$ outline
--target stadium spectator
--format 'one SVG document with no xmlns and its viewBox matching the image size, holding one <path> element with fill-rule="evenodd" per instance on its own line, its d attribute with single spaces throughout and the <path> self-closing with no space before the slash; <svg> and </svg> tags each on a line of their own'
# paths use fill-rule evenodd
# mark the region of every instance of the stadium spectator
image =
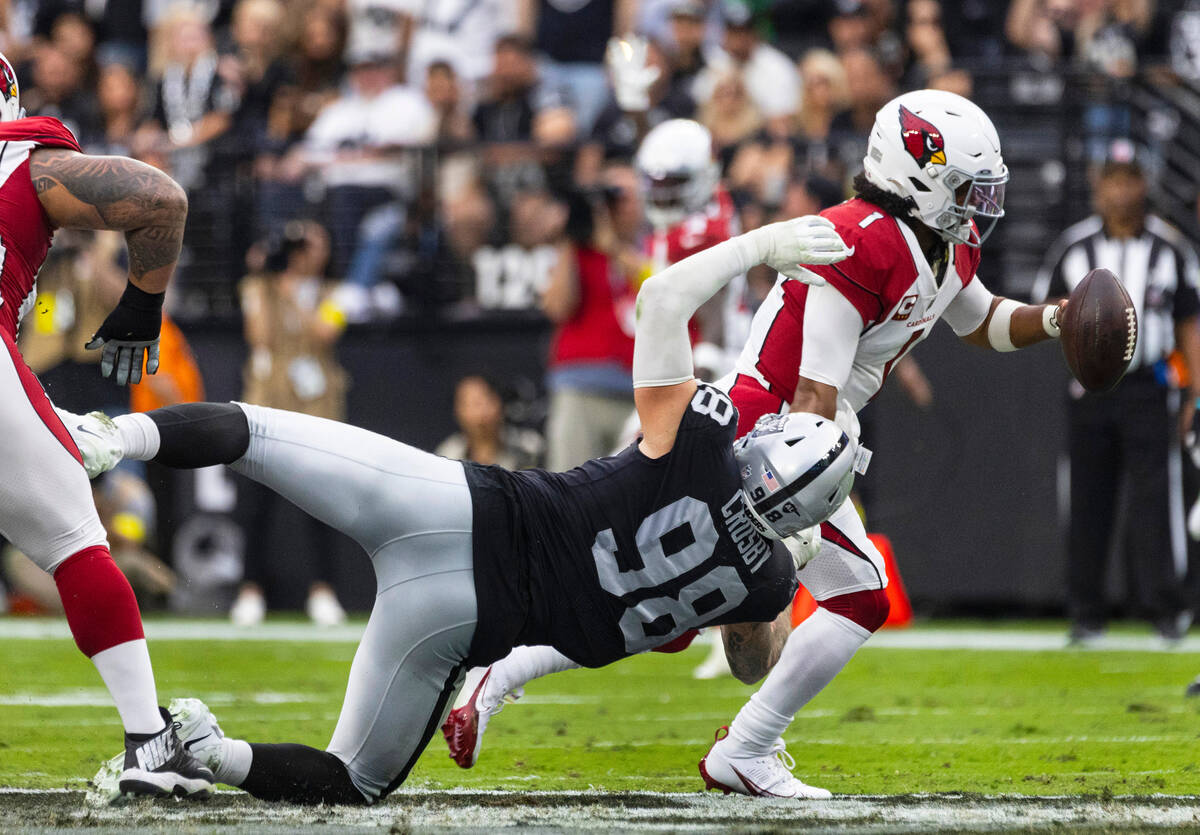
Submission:
<svg viewBox="0 0 1200 835">
<path fill-rule="evenodd" d="M 463 145 L 474 138 L 474 127 L 463 103 L 463 93 L 456 71 L 451 63 L 439 59 L 430 62 L 425 72 L 425 95 L 434 111 L 436 120 L 435 141 L 440 150 L 450 150 Z"/>
<path fill-rule="evenodd" d="M 575 0 L 569 4 L 551 0 L 518 0 L 520 31 L 527 35 L 541 58 L 541 72 L 547 82 L 566 91 L 569 103 L 581 134 L 590 132 L 605 103 L 609 89 L 604 66 L 606 44 L 610 37 L 621 37 L 633 32 L 637 0 Z"/>
<path fill-rule="evenodd" d="M 497 465 L 512 470 L 524 469 L 539 466 L 544 449 L 543 439 L 537 432 L 511 425 L 505 420 L 504 402 L 496 386 L 485 377 L 478 375 L 471 375 L 461 379 L 456 386 L 454 396 L 454 419 L 460 429 L 440 443 L 434 452 L 444 457 L 487 465 Z"/>
<path fill-rule="evenodd" d="M 906 89 L 926 87 L 930 78 L 941 74 L 951 67 L 951 52 L 941 22 L 941 4 L 935 0 L 910 0 L 907 9 L 907 20 L 905 38 L 908 49 L 908 63 L 902 83 Z"/>
<path fill-rule="evenodd" d="M 93 97 L 85 87 L 84 67 L 69 56 L 60 48 L 52 44 L 42 44 L 35 49 L 32 75 L 33 87 L 23 92 L 22 102 L 31 115 L 52 116 L 62 121 L 78 136 L 93 136 L 100 120 Z"/>
<path fill-rule="evenodd" d="M 692 85 L 708 65 L 705 44 L 707 10 L 702 0 L 673 0 L 670 7 L 669 25 L 670 29 L 670 45 L 668 52 L 671 86 L 682 88 L 693 100 Z"/>
<path fill-rule="evenodd" d="M 695 91 L 698 101 L 703 102 L 712 96 L 718 80 L 731 68 L 741 74 L 749 95 L 762 114 L 768 129 L 773 135 L 786 136 L 792 118 L 800 106 L 800 81 L 795 65 L 785 54 L 762 40 L 756 27 L 757 22 L 749 6 L 741 2 L 728 2 L 723 8 L 725 27 L 722 50 L 714 54 L 710 66 L 696 83 Z"/>
<path fill-rule="evenodd" d="M 472 117 L 477 138 L 486 144 L 483 150 L 483 163 L 488 175 L 488 184 L 502 206 L 520 189 L 545 186 L 546 176 L 543 164 L 555 157 L 575 139 L 577 122 L 562 91 L 556 84 L 540 77 L 530 42 L 518 35 L 507 35 L 498 40 L 494 55 L 493 71 L 488 80 L 486 96 L 477 105 Z"/>
<path fill-rule="evenodd" d="M 137 129 L 143 117 L 142 92 L 137 75 L 132 67 L 119 61 L 110 61 L 101 67 L 96 93 L 96 101 L 100 116 L 99 129 L 92 137 L 81 138 L 85 151 L 95 154 L 130 155 L 134 148 Z"/>
<path fill-rule="evenodd" d="M 611 166 L 604 172 L 605 200 L 594 207 L 580 198 L 572 201 L 566 241 L 560 245 L 558 259 L 542 299 L 542 309 L 556 326 L 546 374 L 550 398 L 547 417 L 547 466 L 552 470 L 567 470 L 590 458 L 610 453 L 617 445 L 632 408 L 632 363 L 634 302 L 643 271 L 637 250 L 642 214 L 635 173 L 626 166 Z"/>
<path fill-rule="evenodd" d="M 295 220 L 266 242 L 261 273 L 248 276 L 240 287 L 246 339 L 249 348 L 242 399 L 246 402 L 337 420 L 345 416 L 346 375 L 334 357 L 334 347 L 344 328 L 345 318 L 331 298 L 323 279 L 329 259 L 329 236 L 319 223 Z M 280 587 L 308 587 L 306 609 L 311 619 L 321 625 L 334 625 L 346 617 L 330 584 L 336 544 L 334 532 L 274 493 L 246 480 L 239 480 L 239 511 L 244 514 L 245 530 L 265 532 L 246 553 L 246 574 L 230 613 L 233 622 L 246 627 L 262 622 L 274 579 L 299 576 L 302 582 L 280 583 Z M 272 531 L 287 531 L 283 540 L 268 534 Z"/>
<path fill-rule="evenodd" d="M 1127 482 L 1126 517 L 1133 528 L 1123 542 L 1135 613 L 1150 620 L 1164 639 L 1176 642 L 1187 629 L 1192 618 L 1183 583 L 1188 568 L 1179 446 L 1192 418 L 1200 389 L 1200 272 L 1195 251 L 1177 231 L 1147 209 L 1147 179 L 1126 143 L 1119 143 L 1101 170 L 1094 188 L 1095 215 L 1066 230 L 1050 252 L 1033 291 L 1034 299 L 1064 298 L 1092 268 L 1105 267 L 1121 275 L 1139 313 L 1139 336 L 1129 370 L 1118 388 L 1107 394 L 1088 393 L 1072 382 L 1068 406 L 1070 469 L 1070 509 L 1067 584 L 1072 643 L 1086 645 L 1103 636 L 1110 611 L 1106 594 L 1107 565 L 1121 481 Z"/>
<path fill-rule="evenodd" d="M 1170 66 L 1177 75 L 1194 83 L 1200 82 L 1200 0 L 1187 0 L 1187 3 L 1172 16 L 1169 22 L 1169 44 Z"/>
<path fill-rule="evenodd" d="M 267 147 L 269 111 L 275 98 L 288 79 L 287 65 L 280 55 L 283 44 L 282 29 L 285 22 L 285 11 L 279 0 L 240 0 L 234 8 L 231 30 L 233 49 L 220 57 L 217 70 L 223 82 L 237 98 L 238 106 L 233 117 L 234 140 L 248 153 L 260 153 Z"/>
<path fill-rule="evenodd" d="M 656 43 L 639 39 L 629 39 L 630 50 L 616 49 L 609 56 L 610 71 L 614 78 L 614 89 L 596 121 L 591 136 L 579 151 L 575 173 L 576 182 L 587 187 L 596 184 L 605 162 L 629 163 L 647 132 L 668 119 L 694 117 L 696 103 L 687 87 L 698 89 L 701 83 L 700 77 L 691 85 L 671 83 L 670 66 L 666 55 Z M 635 80 L 640 76 L 642 84 L 618 83 L 618 77 L 625 78 L 630 72 Z M 627 54 L 629 60 L 612 60 Z"/>
<path fill-rule="evenodd" d="M 413 84 L 425 77 L 427 68 L 435 61 L 448 63 L 457 75 L 472 87 L 483 82 L 492 70 L 492 56 L 496 42 L 502 34 L 516 30 L 518 24 L 516 3 L 511 0 L 440 0 L 413 4 L 418 10 L 414 14 L 408 47 L 407 79 Z"/>
<path fill-rule="evenodd" d="M 774 35 L 774 45 L 795 61 L 812 49 L 830 49 L 829 22 L 839 6 L 829 0 L 777 0 L 767 5 L 763 12 Z"/>
<path fill-rule="evenodd" d="M 560 239 L 567 218 L 563 206 L 544 191 L 531 190 L 516 194 L 509 212 L 509 231 L 507 243 L 497 246 L 481 246 L 473 252 L 472 259 L 475 275 L 475 299 L 480 307 L 487 309 L 533 309 L 550 281 L 550 274 L 560 256 L 554 242 Z"/>
<path fill-rule="evenodd" d="M 711 97 L 699 109 L 696 120 L 709 129 L 713 139 L 714 151 L 724 170 L 728 169 L 739 148 L 758 134 L 764 125 L 763 116 L 748 93 L 741 74 L 735 71 L 728 71 L 716 81 Z"/>
<path fill-rule="evenodd" d="M 398 60 L 402 54 L 412 26 L 411 13 L 414 3 L 409 0 L 344 0 L 344 3 L 327 3 L 321 4 L 332 9 L 344 10 L 348 23 L 347 27 L 346 58 L 349 63 L 363 55 L 376 55 Z"/>
<path fill-rule="evenodd" d="M 418 172 L 412 149 L 432 143 L 436 128 L 434 112 L 420 90 L 400 85 L 394 60 L 375 52 L 352 56 L 349 76 L 350 90 L 327 106 L 309 128 L 299 155 L 306 170 L 318 173 L 325 189 L 324 210 L 333 241 L 333 270 L 335 275 L 347 275 L 355 252 L 365 243 L 363 223 L 371 211 L 385 207 L 394 215 L 416 198 Z M 375 230 L 375 239 L 389 236 L 402 224 L 402 219 L 388 225 L 392 231 Z M 373 285 L 380 276 L 374 271 L 360 279 L 363 285 Z"/>
<path fill-rule="evenodd" d="M 83 15 L 76 12 L 66 12 L 58 16 L 54 21 L 51 29 L 50 42 L 80 69 L 83 89 L 94 90 L 97 82 L 99 70 L 96 53 L 96 33 L 90 21 Z"/>
<path fill-rule="evenodd" d="M 896 92 L 894 83 L 884 70 L 879 60 L 869 50 L 857 49 L 843 54 L 841 59 L 847 82 L 848 106 L 837 114 L 830 123 L 829 144 L 847 172 L 855 170 L 866 150 L 867 139 L 874 122 L 875 114 L 882 105 L 894 97 Z"/>
<path fill-rule="evenodd" d="M 1074 0 L 1012 0 L 1006 24 L 1006 34 L 1014 45 L 1036 57 L 1053 60 L 1073 60 L 1110 78 L 1128 78 L 1137 71 L 1140 59 L 1149 51 L 1158 51 L 1156 39 L 1161 33 L 1155 31 L 1155 3 L 1151 0 L 1113 0 L 1085 3 Z"/>
<path fill-rule="evenodd" d="M 300 22 L 298 41 L 288 54 L 291 64 L 290 81 L 276 94 L 271 111 L 271 136 L 286 148 L 301 140 L 321 110 L 337 97 L 346 69 L 342 56 L 346 39 L 345 17 L 320 4 L 315 4 L 306 10 Z"/>
</svg>

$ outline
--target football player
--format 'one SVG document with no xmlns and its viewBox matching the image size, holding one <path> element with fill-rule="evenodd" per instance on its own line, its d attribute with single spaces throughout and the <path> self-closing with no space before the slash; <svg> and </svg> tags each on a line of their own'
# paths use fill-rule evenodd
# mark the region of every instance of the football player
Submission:
<svg viewBox="0 0 1200 835">
<path fill-rule="evenodd" d="M 84 156 L 71 131 L 50 117 L 24 118 L 13 66 L 0 56 L 0 338 L 0 475 L 0 534 L 54 577 L 76 645 L 94 664 L 114 700 L 126 733 L 120 790 L 129 794 L 208 795 L 213 775 L 182 748 L 168 717 L 158 706 L 155 683 L 137 603 L 129 583 L 113 562 L 77 447 L 15 345 L 19 323 L 36 301 L 35 279 L 57 227 L 124 230 L 129 254 L 129 280 L 123 295 L 86 347 L 101 349 L 101 373 L 121 384 L 140 381 L 143 365 L 154 374 L 164 292 L 179 255 L 187 209 L 185 192 L 160 171 L 124 157 Z"/>
<path fill-rule="evenodd" d="M 856 444 L 833 420 L 812 415 L 773 416 L 734 449 L 737 410 L 723 393 L 694 379 L 687 322 L 697 308 L 730 280 L 759 262 L 802 277 L 798 264 L 829 264 L 848 255 L 829 221 L 809 216 L 769 226 L 712 247 L 646 280 L 639 295 L 632 379 L 644 436 L 616 456 L 592 460 L 569 472 L 513 471 L 444 459 L 351 426 L 299 414 L 240 404 L 188 404 L 110 420 L 99 414 L 71 419 L 90 474 L 109 469 L 123 457 L 188 468 L 224 463 L 277 491 L 311 514 L 356 539 L 370 556 L 377 575 L 377 599 L 351 669 L 343 710 L 327 752 L 295 744 L 253 744 L 223 737 L 210 712 L 195 699 L 179 703 L 177 717 L 185 743 L 215 771 L 217 779 L 269 800 L 362 804 L 376 801 L 401 784 L 436 728 L 466 668 L 496 661 L 518 644 L 549 645 L 584 666 L 599 666 L 672 640 L 697 626 L 747 623 L 755 653 L 777 633 L 768 628 L 796 591 L 795 570 L 814 553 L 794 540 L 850 492 Z M 755 486 L 770 483 L 773 497 L 759 496 Z"/>
<path fill-rule="evenodd" d="M 739 360 L 729 393 L 740 411 L 739 433 L 749 430 L 759 415 L 792 410 L 850 417 L 873 399 L 892 369 L 942 319 L 967 343 L 1005 353 L 1058 337 L 1061 306 L 1023 304 L 991 294 L 977 275 L 981 246 L 1001 217 L 1008 174 L 997 133 L 988 116 L 969 100 L 949 92 L 923 90 L 903 94 L 881 108 L 871 131 L 863 171 L 855 180 L 856 198 L 820 213 L 832 222 L 853 253 L 839 264 L 809 267 L 809 283 L 779 280 L 756 314 L 749 341 Z M 829 797 L 828 791 L 806 786 L 792 775 L 781 757 L 782 735 L 796 712 L 825 687 L 888 616 L 885 565 L 848 500 L 821 527 L 821 552 L 799 572 L 799 579 L 818 603 L 818 610 L 795 629 L 766 680 L 729 726 L 723 727 L 699 767 L 707 788 L 756 796 Z"/>
<path fill-rule="evenodd" d="M 992 295 L 977 276 L 979 248 L 1003 213 L 1004 190 L 1008 177 L 995 127 L 980 108 L 954 93 L 926 90 L 902 94 L 877 112 L 862 173 L 855 179 L 856 198 L 821 212 L 851 249 L 851 256 L 835 264 L 811 267 L 798 276 L 782 275 L 755 315 L 750 336 L 732 376 L 718 383 L 739 409 L 739 437 L 765 414 L 801 411 L 838 419 L 853 435 L 858 431 L 856 413 L 873 398 L 897 363 L 942 319 L 967 343 L 1006 352 L 1058 337 L 1061 306 L 1022 304 Z M 885 564 L 848 499 L 820 526 L 819 553 L 799 573 L 799 579 L 818 603 L 818 610 L 793 631 L 763 685 L 729 726 L 722 727 L 699 769 L 707 787 L 756 796 L 826 799 L 828 790 L 807 785 L 792 774 L 782 738 L 795 713 L 825 687 L 888 616 Z M 531 678 L 576 666 L 549 647 L 523 647 L 488 671 L 467 704 L 451 713 L 447 727 L 452 757 L 465 768 L 474 763 L 488 719 Z M 747 664 L 754 654 L 741 651 L 747 635 L 735 627 L 722 630 L 734 675 L 750 684 L 762 677 L 762 664 Z"/>
</svg>

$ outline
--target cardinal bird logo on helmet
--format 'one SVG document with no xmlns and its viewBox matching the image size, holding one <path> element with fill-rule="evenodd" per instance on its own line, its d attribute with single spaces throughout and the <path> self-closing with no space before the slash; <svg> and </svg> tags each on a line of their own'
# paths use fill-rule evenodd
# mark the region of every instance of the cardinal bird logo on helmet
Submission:
<svg viewBox="0 0 1200 835">
<path fill-rule="evenodd" d="M 915 114 L 900 104 L 900 114 L 901 134 L 906 149 L 922 168 L 931 163 L 942 165 L 946 165 L 945 146 L 944 139 L 940 131 L 931 123 Z"/>
</svg>

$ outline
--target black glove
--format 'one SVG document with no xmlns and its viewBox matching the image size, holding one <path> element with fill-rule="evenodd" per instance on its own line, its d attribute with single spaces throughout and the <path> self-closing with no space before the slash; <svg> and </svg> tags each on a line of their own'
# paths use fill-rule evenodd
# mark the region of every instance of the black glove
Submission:
<svg viewBox="0 0 1200 835">
<path fill-rule="evenodd" d="M 108 378 L 116 367 L 115 382 L 119 385 L 141 382 L 143 361 L 148 373 L 155 374 L 159 366 L 158 344 L 162 319 L 162 309 L 165 293 L 146 293 L 129 282 L 120 300 L 85 347 L 90 350 L 102 347 L 101 362 L 101 375 Z"/>
</svg>

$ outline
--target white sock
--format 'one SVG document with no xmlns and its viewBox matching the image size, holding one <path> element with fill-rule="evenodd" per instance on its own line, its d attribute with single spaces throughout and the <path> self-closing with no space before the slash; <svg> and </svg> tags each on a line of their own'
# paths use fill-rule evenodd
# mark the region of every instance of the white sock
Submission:
<svg viewBox="0 0 1200 835">
<path fill-rule="evenodd" d="M 760 688 L 740 711 L 730 726 L 730 733 L 743 747 L 756 754 L 767 754 L 791 722 L 795 714 L 829 683 L 871 635 L 869 631 L 846 618 L 819 607 L 815 612 L 792 632 L 777 663 Z"/>
<path fill-rule="evenodd" d="M 239 786 L 243 783 L 248 775 L 252 762 L 252 750 L 248 742 L 238 739 L 224 738 L 222 742 L 222 751 L 219 765 L 214 771 L 214 776 L 217 781 L 228 785 Z"/>
<path fill-rule="evenodd" d="M 159 452 L 160 436 L 157 425 L 145 413 L 132 413 L 119 416 L 113 419 L 118 431 L 125 459 L 146 461 L 152 459 Z"/>
<path fill-rule="evenodd" d="M 154 677 L 145 639 L 138 639 L 115 645 L 92 656 L 91 660 L 99 672 L 116 705 L 126 732 L 134 734 L 152 734 L 162 730 L 166 726 L 159 710 Z"/>
<path fill-rule="evenodd" d="M 506 657 L 492 665 L 491 673 L 480 697 L 480 707 L 490 709 L 496 706 L 512 691 L 539 677 L 566 670 L 581 667 L 550 646 L 518 646 Z"/>
</svg>

